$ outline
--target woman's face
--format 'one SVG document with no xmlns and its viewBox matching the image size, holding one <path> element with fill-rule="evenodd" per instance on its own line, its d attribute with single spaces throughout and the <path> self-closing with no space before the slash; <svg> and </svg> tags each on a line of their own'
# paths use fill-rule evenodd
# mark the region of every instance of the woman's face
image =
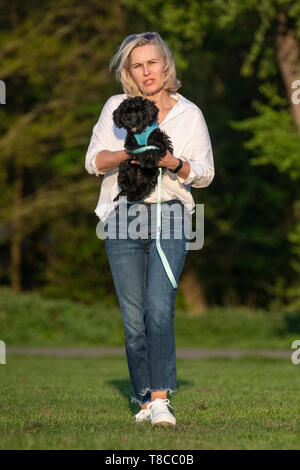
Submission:
<svg viewBox="0 0 300 470">
<path fill-rule="evenodd" d="M 161 55 L 158 47 L 154 44 L 148 44 L 150 45 L 136 46 L 131 52 L 129 57 L 130 71 L 133 79 L 144 96 L 145 95 L 152 95 L 157 93 L 164 87 L 164 83 L 166 76 L 166 72 L 163 71 L 165 64 L 163 56 Z"/>
</svg>

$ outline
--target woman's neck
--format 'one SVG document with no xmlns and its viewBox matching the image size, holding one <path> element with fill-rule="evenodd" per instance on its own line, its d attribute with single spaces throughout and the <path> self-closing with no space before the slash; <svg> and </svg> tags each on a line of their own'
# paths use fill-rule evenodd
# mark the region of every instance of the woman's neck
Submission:
<svg viewBox="0 0 300 470">
<path fill-rule="evenodd" d="M 157 93 L 149 95 L 143 95 L 143 98 L 146 98 L 152 101 L 155 101 L 156 105 L 160 110 L 164 109 L 168 109 L 170 106 L 170 100 L 169 93 L 164 89 L 162 89 L 157 92 Z"/>
</svg>

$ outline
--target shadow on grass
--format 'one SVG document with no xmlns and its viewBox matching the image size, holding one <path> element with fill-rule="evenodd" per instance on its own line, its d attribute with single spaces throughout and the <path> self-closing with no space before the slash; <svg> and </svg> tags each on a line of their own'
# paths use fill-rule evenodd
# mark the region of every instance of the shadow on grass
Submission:
<svg viewBox="0 0 300 470">
<path fill-rule="evenodd" d="M 115 379 L 107 382 L 109 384 L 116 388 L 123 397 L 127 399 L 128 403 L 128 405 L 132 413 L 136 413 L 140 408 L 138 403 L 134 402 L 131 401 L 131 384 L 129 379 L 121 379 L 117 380 Z M 193 382 L 186 380 L 178 380 L 177 383 L 177 393 L 180 392 L 180 388 L 183 387 L 191 386 Z M 172 397 L 172 394 L 168 396 Z"/>
</svg>

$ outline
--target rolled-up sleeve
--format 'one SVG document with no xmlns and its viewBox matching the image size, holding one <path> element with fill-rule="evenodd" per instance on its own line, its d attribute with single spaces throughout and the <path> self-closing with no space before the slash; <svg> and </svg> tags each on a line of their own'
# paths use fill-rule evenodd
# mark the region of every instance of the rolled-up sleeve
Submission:
<svg viewBox="0 0 300 470">
<path fill-rule="evenodd" d="M 98 176 L 103 173 L 98 170 L 95 164 L 96 157 L 99 152 L 105 150 L 109 150 L 113 137 L 113 131 L 112 106 L 112 98 L 109 98 L 105 104 L 102 110 L 99 118 L 96 124 L 94 125 L 90 142 L 87 151 L 85 158 L 85 168 L 88 173 Z"/>
<path fill-rule="evenodd" d="M 181 183 L 197 188 L 207 187 L 213 179 L 215 173 L 212 148 L 208 129 L 203 115 L 200 109 L 198 109 L 198 113 L 194 113 L 191 120 L 194 124 L 191 129 L 191 138 L 188 145 L 186 154 L 178 157 L 189 163 L 191 168 L 188 177 L 185 179 L 178 175 L 178 178 Z"/>
</svg>

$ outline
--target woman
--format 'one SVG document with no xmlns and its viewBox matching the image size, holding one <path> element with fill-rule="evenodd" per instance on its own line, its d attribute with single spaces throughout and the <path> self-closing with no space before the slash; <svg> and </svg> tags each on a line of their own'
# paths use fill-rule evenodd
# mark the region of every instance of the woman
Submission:
<svg viewBox="0 0 300 470">
<path fill-rule="evenodd" d="M 127 211 L 127 224 L 132 220 L 129 210 L 132 202 L 125 200 L 113 201 L 120 190 L 118 186 L 118 165 L 129 157 L 124 148 L 126 131 L 115 127 L 111 114 L 125 98 L 140 96 L 154 101 L 159 110 L 157 123 L 170 138 L 173 146 L 173 153 L 169 152 L 160 160 L 158 166 L 168 168 L 161 180 L 161 186 L 158 194 L 158 186 L 138 204 L 147 210 L 147 238 L 122 238 L 107 237 L 104 242 L 124 324 L 126 353 L 131 382 L 131 399 L 140 404 L 141 410 L 136 416 L 136 422 L 150 420 L 153 425 L 176 425 L 176 419 L 169 409 L 170 403 L 166 393 L 176 393 L 176 355 L 174 333 L 174 307 L 177 291 L 171 284 L 156 245 L 156 218 L 151 214 L 156 208 L 161 195 L 162 225 L 166 222 L 171 224 L 170 236 L 159 241 L 177 283 L 181 274 L 187 252 L 187 236 L 178 237 L 174 225 L 184 227 L 187 212 L 192 215 L 195 206 L 190 187 L 200 188 L 207 187 L 214 177 L 214 165 L 211 144 L 205 120 L 201 111 L 197 106 L 176 91 L 182 86 L 177 78 L 172 54 L 158 33 L 143 33 L 127 36 L 111 61 L 111 70 L 117 63 L 116 76 L 121 82 L 125 94 L 115 95 L 108 99 L 94 128 L 86 156 L 85 168 L 91 174 L 104 174 L 99 201 L 95 211 L 99 218 L 106 223 L 114 221 L 119 230 L 121 207 Z M 171 212 L 164 216 L 165 210 L 175 203 L 184 209 L 184 215 Z M 131 159 L 133 165 L 139 163 Z"/>
</svg>

